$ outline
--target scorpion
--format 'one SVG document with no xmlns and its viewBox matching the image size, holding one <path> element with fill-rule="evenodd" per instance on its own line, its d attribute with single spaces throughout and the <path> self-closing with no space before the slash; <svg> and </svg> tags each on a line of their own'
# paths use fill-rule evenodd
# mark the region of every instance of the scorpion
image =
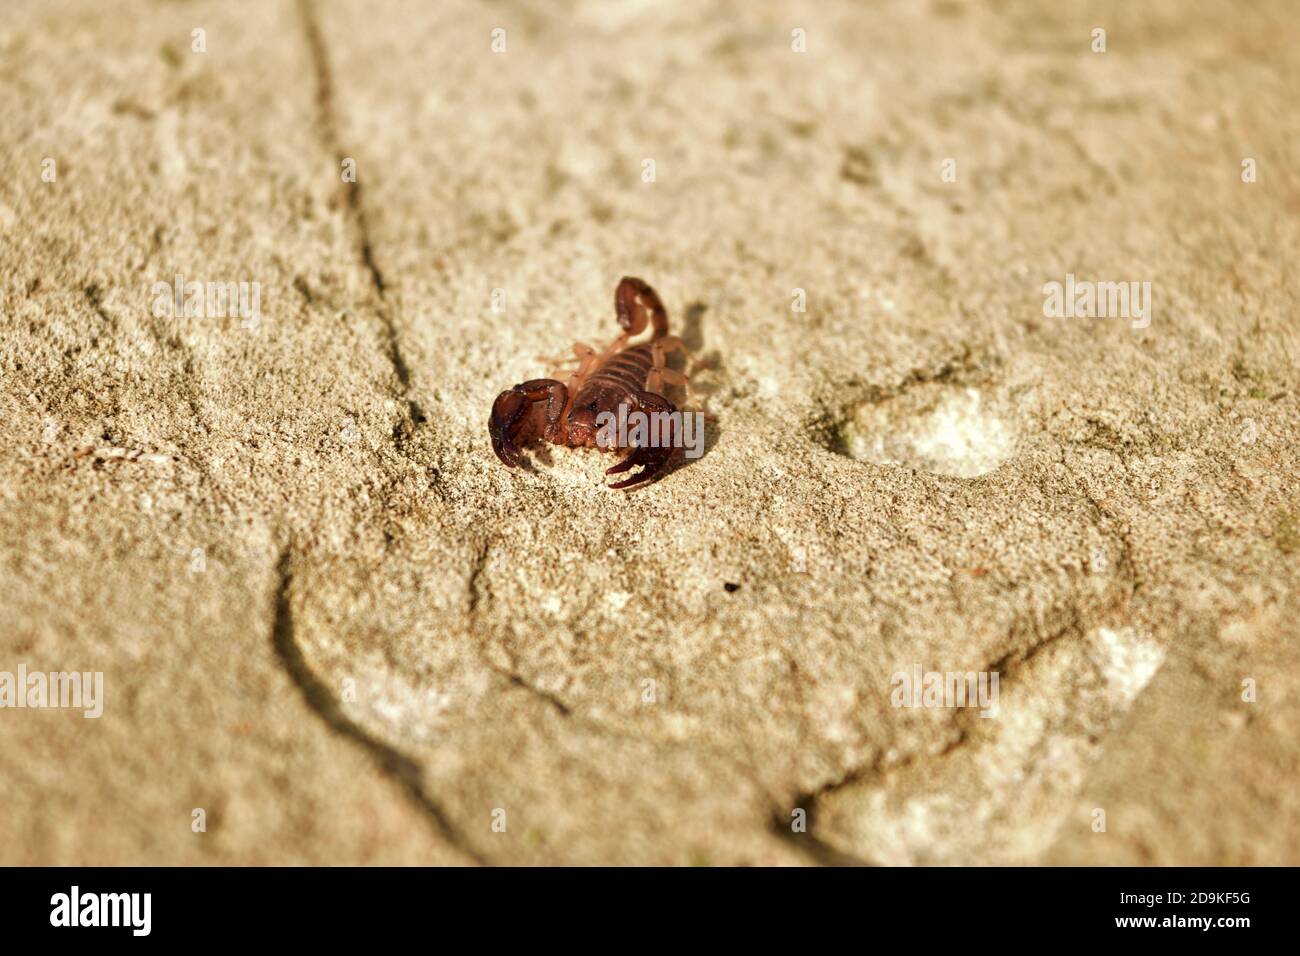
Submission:
<svg viewBox="0 0 1300 956">
<path fill-rule="evenodd" d="M 666 366 L 667 356 L 686 349 L 681 339 L 668 334 L 668 315 L 656 291 L 640 278 L 622 277 L 615 291 L 615 313 L 622 332 L 601 351 L 579 342 L 571 349 L 578 362 L 564 383 L 555 378 L 529 380 L 499 394 L 492 406 L 488 426 L 494 452 L 507 467 L 519 465 L 520 446 L 538 438 L 565 447 L 618 451 L 624 449 L 601 433 L 598 419 L 605 413 L 615 414 L 621 405 L 645 414 L 670 413 L 658 420 L 668 422 L 676 418 L 676 406 L 663 396 L 664 385 L 688 385 L 687 376 Z M 639 446 L 629 440 L 627 456 L 604 472 L 612 476 L 640 466 L 641 470 L 609 487 L 624 490 L 660 478 L 673 452 L 672 442 L 662 433 L 659 441 Z M 651 326 L 651 337 L 631 346 L 629 340 Z M 529 412 L 544 402 L 544 414 L 540 420 Z"/>
</svg>

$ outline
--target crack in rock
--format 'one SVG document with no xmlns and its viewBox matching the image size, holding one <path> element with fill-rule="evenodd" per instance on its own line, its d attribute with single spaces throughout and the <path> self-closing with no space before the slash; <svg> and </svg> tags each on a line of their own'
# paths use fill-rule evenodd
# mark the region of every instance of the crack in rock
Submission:
<svg viewBox="0 0 1300 956">
<path fill-rule="evenodd" d="M 272 638 L 277 657 L 309 708 L 315 712 L 331 730 L 361 747 L 372 757 L 383 773 L 399 785 L 405 795 L 429 822 L 436 834 L 476 863 L 488 866 L 488 860 L 472 847 L 444 810 L 436 803 L 423 786 L 421 770 L 415 761 L 370 734 L 344 712 L 338 700 L 310 667 L 296 639 L 291 599 L 293 576 L 289 549 L 285 548 L 276 564 L 278 584 L 275 596 Z"/>
<path fill-rule="evenodd" d="M 401 395 L 407 406 L 407 421 L 395 427 L 394 439 L 400 450 L 414 429 L 428 419 L 410 393 L 411 376 L 409 365 L 402 350 L 396 324 L 386 298 L 387 284 L 376 260 L 366 208 L 362 201 L 362 188 L 359 181 L 345 182 L 340 178 L 340 188 L 344 196 L 347 219 L 353 231 L 355 244 L 363 266 L 370 278 L 377 300 L 376 312 L 383 326 L 386 355 L 401 385 Z M 340 166 L 347 157 L 339 135 L 334 92 L 335 86 L 327 47 L 312 0 L 299 0 L 298 6 L 315 75 L 318 118 L 323 146 Z"/>
<path fill-rule="evenodd" d="M 774 812 L 774 830 L 823 865 L 880 865 L 850 853 L 815 832 L 814 822 L 823 805 L 842 795 L 868 791 L 882 792 L 898 774 L 926 775 L 934 773 L 937 766 L 977 745 L 987 737 L 974 709 L 956 709 L 950 725 L 956 734 L 936 752 L 915 751 L 889 764 L 883 751 L 877 753 L 874 759 L 813 790 L 799 794 L 783 816 Z M 1071 647 L 1112 684 L 1119 680 L 1117 668 L 1107 666 L 1104 652 L 1101 656 L 1088 652 L 1092 644 L 1086 620 L 1103 621 L 1122 611 L 1137 590 L 1137 577 L 1130 558 L 1128 579 L 1122 590 L 1105 608 L 1088 613 L 1077 604 L 1070 604 L 1067 621 L 1044 635 L 1033 620 L 1029 624 L 1036 638 L 1027 647 L 1017 647 L 1016 628 L 1008 636 L 1009 649 L 983 669 L 1001 675 L 1000 682 L 1011 689 L 1026 681 L 1025 672 L 1040 658 L 1059 646 L 1065 637 L 1075 635 L 1082 639 L 1081 650 Z M 796 834 L 789 831 L 790 814 L 799 809 L 805 810 L 807 833 Z M 1148 672 L 1129 698 L 1130 705 L 1155 672 Z M 1116 641 L 1097 638 L 1117 658 Z M 1090 498 L 1090 503 L 1107 517 L 1111 517 Z M 1135 661 L 1139 658 L 1130 654 L 1121 656 Z"/>
<path fill-rule="evenodd" d="M 957 711 L 958 737 L 937 754 L 914 756 L 887 768 L 880 762 L 809 797 L 818 812 L 818 839 L 833 847 L 866 851 L 885 864 L 937 864 L 975 860 L 996 864 L 1033 863 L 1071 814 L 1104 738 L 1118 726 L 1163 663 L 1165 648 L 1129 627 L 1088 629 L 1077 642 L 1061 639 L 1084 628 L 1081 620 L 1075 620 L 1015 657 L 995 720 L 970 719 L 974 711 Z"/>
</svg>

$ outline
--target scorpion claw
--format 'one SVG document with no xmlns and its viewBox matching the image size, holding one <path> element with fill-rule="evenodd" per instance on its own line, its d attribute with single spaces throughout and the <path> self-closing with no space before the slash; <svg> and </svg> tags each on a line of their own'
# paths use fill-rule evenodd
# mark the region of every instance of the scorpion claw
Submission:
<svg viewBox="0 0 1300 956">
<path fill-rule="evenodd" d="M 534 403 L 546 401 L 546 418 L 544 436 L 549 441 L 562 440 L 562 430 L 559 426 L 560 413 L 568 401 L 568 391 L 562 383 L 548 379 L 538 379 L 523 383 L 499 394 L 492 407 L 488 425 L 494 451 L 500 460 L 510 468 L 519 465 L 520 450 L 515 443 L 528 420 L 528 414 Z"/>
<path fill-rule="evenodd" d="M 516 390 L 508 390 L 500 394 L 494 403 L 489 421 L 489 430 L 494 452 L 503 463 L 509 467 L 516 467 L 519 463 L 519 450 L 515 445 L 513 440 L 528 408 L 528 403 L 522 393 Z"/>
<path fill-rule="evenodd" d="M 494 451 L 500 460 L 509 467 L 516 467 L 519 463 L 519 451 L 503 436 L 493 435 L 492 442 Z"/>
<path fill-rule="evenodd" d="M 673 451 L 672 447 L 655 447 L 648 446 L 636 448 L 620 462 L 606 470 L 607 475 L 617 474 L 643 465 L 641 472 L 609 486 L 612 489 L 623 489 L 654 480 L 660 476 Z"/>
</svg>

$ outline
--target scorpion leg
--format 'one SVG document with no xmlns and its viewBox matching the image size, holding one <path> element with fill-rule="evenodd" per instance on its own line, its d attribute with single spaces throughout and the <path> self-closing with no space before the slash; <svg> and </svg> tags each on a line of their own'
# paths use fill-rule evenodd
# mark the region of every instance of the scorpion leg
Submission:
<svg viewBox="0 0 1300 956">
<path fill-rule="evenodd" d="M 662 336 L 651 341 L 652 346 L 658 346 L 664 355 L 668 355 L 680 351 L 684 356 L 689 356 L 689 351 L 681 338 L 676 336 Z"/>
<path fill-rule="evenodd" d="M 641 465 L 641 472 L 609 486 L 614 489 L 628 488 L 660 477 L 674 451 L 675 406 L 660 395 L 643 390 L 634 396 L 638 406 L 637 411 L 647 415 L 648 423 L 647 445 L 637 446 L 619 463 L 606 470 L 607 475 L 620 473 Z"/>
<path fill-rule="evenodd" d="M 662 392 L 662 387 L 665 383 L 674 386 L 681 386 L 687 390 L 688 399 L 691 395 L 689 380 L 686 375 L 678 371 L 664 367 L 651 369 L 647 374 L 647 390 L 653 392 Z"/>
<path fill-rule="evenodd" d="M 519 462 L 519 449 L 515 443 L 527 420 L 529 411 L 536 402 L 547 400 L 544 438 L 554 443 L 563 442 L 562 414 L 568 402 L 568 391 L 564 384 L 552 379 L 539 379 L 526 382 L 501 393 L 494 402 L 489 421 L 489 431 L 495 453 L 506 466 L 515 467 Z"/>
<path fill-rule="evenodd" d="M 549 366 L 560 368 L 576 360 L 579 364 L 590 355 L 598 355 L 594 348 L 584 343 L 576 343 L 572 348 L 570 353 L 557 356 L 537 356 L 537 360 Z"/>
<path fill-rule="evenodd" d="M 662 339 L 654 339 L 648 343 L 651 351 L 652 365 L 647 374 L 646 383 L 646 391 L 662 395 L 664 383 L 685 388 L 689 401 L 692 397 L 688 376 L 667 366 L 667 356 L 676 351 L 686 352 L 685 346 L 678 337 L 669 336 Z"/>
<path fill-rule="evenodd" d="M 599 363 L 600 355 L 589 346 L 580 343 L 574 346 L 574 351 L 579 360 L 578 368 L 571 371 L 567 384 L 569 391 L 576 394 L 581 385 Z"/>
</svg>

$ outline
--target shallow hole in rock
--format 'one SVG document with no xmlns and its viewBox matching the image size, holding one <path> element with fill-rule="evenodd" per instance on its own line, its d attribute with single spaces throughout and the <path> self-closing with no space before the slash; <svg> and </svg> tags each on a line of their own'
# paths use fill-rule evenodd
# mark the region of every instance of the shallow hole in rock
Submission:
<svg viewBox="0 0 1300 956">
<path fill-rule="evenodd" d="M 917 385 L 888 400 L 864 403 L 851 410 L 838 435 L 839 450 L 853 458 L 882 465 L 902 466 L 941 475 L 969 478 L 989 473 L 1013 455 L 1016 437 L 1008 411 L 976 388 L 941 385 Z"/>
</svg>

